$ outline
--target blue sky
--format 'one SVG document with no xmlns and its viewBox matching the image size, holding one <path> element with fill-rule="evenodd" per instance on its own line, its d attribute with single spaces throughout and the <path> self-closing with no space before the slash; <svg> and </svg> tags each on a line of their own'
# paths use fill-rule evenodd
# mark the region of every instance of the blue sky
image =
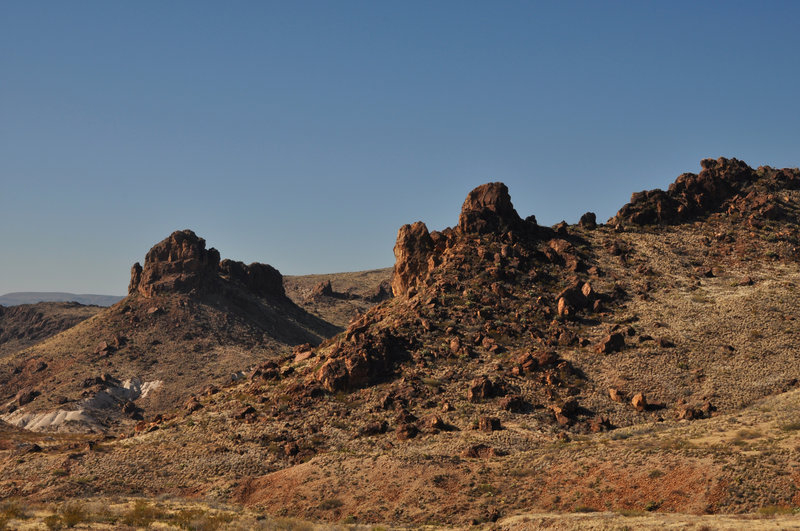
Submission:
<svg viewBox="0 0 800 531">
<path fill-rule="evenodd" d="M 473 186 L 496 179 L 507 183 L 520 215 L 535 214 L 541 223 L 574 222 L 588 209 L 607 219 L 638 190 L 666 186 L 683 171 L 699 171 L 700 158 L 726 156 L 779 167 L 800 165 L 800 31 L 800 2 L 359 2 L 355 1 L 229 2 L 50 2 L 0 1 L 0 292 L 46 290 L 123 294 L 131 264 L 174 229 L 191 228 L 229 258 L 270 263 L 287 275 L 390 267 L 395 234 L 400 225 L 422 219 L 433 230 L 455 225 L 462 200 Z"/>
</svg>

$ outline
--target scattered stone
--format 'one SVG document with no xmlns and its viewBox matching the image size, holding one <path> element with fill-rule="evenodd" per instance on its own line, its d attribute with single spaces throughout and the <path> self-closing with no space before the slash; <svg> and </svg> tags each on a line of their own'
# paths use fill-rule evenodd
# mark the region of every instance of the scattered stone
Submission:
<svg viewBox="0 0 800 531">
<path fill-rule="evenodd" d="M 632 397 L 631 403 L 637 411 L 642 412 L 648 407 L 648 403 L 643 393 L 637 393 Z"/>
<path fill-rule="evenodd" d="M 613 401 L 620 403 L 624 402 L 625 398 L 625 393 L 615 388 L 609 388 L 608 391 L 610 399 Z"/>
<path fill-rule="evenodd" d="M 550 408 L 553 412 L 556 421 L 562 426 L 566 426 L 572 423 L 574 415 L 578 412 L 578 404 L 576 400 L 572 399 L 558 405 L 551 405 Z"/>
<path fill-rule="evenodd" d="M 478 420 L 477 426 L 479 430 L 485 432 L 489 432 L 496 431 L 501 429 L 501 424 L 499 419 L 491 417 L 485 416 L 481 416 Z"/>
<path fill-rule="evenodd" d="M 523 397 L 519 395 L 511 395 L 501 399 L 498 404 L 500 408 L 507 411 L 515 413 L 520 413 L 524 412 L 528 409 L 529 405 L 527 401 Z"/>
<path fill-rule="evenodd" d="M 312 289 L 311 296 L 313 298 L 329 297 L 333 297 L 334 293 L 330 279 L 319 283 Z"/>
<path fill-rule="evenodd" d="M 625 345 L 624 334 L 617 332 L 609 334 L 600 343 L 596 345 L 596 352 L 603 354 L 608 354 L 622 350 Z"/>
<path fill-rule="evenodd" d="M 31 389 L 22 389 L 14 396 L 14 401 L 17 406 L 21 407 L 33 401 L 40 393 L 38 391 Z"/>
<path fill-rule="evenodd" d="M 467 448 L 461 453 L 461 457 L 466 458 L 473 458 L 484 459 L 506 455 L 506 453 L 483 444 L 476 444 Z"/>
<path fill-rule="evenodd" d="M 468 392 L 468 400 L 471 402 L 477 402 L 483 399 L 491 398 L 494 394 L 494 386 L 491 380 L 484 376 L 472 380 Z"/>
<path fill-rule="evenodd" d="M 419 432 L 418 428 L 413 424 L 401 424 L 396 430 L 397 440 L 407 440 L 415 437 Z"/>
<path fill-rule="evenodd" d="M 388 424 L 385 420 L 383 421 L 378 421 L 369 423 L 363 427 L 361 429 L 359 433 L 363 436 L 371 436 L 386 433 L 388 430 Z"/>
<path fill-rule="evenodd" d="M 437 431 L 445 429 L 446 425 L 441 417 L 437 415 L 431 415 L 425 422 L 426 427 L 430 430 Z"/>
</svg>

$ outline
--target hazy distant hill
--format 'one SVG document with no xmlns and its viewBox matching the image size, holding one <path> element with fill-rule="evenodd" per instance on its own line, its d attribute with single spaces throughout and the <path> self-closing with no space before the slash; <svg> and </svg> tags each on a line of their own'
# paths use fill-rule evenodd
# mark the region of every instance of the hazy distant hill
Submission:
<svg viewBox="0 0 800 531">
<path fill-rule="evenodd" d="M 0 296 L 0 305 L 7 306 L 11 306 L 23 304 L 34 304 L 40 302 L 77 302 L 84 305 L 111 306 L 123 298 L 122 296 L 87 294 L 76 294 L 60 292 L 13 292 Z"/>
</svg>

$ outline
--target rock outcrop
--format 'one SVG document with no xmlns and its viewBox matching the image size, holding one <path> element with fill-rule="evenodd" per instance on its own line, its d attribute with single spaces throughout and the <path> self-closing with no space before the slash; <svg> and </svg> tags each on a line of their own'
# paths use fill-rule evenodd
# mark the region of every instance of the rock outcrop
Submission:
<svg viewBox="0 0 800 531">
<path fill-rule="evenodd" d="M 630 202 L 621 208 L 612 222 L 625 222 L 640 225 L 681 223 L 718 212 L 751 214 L 768 219 L 778 219 L 784 213 L 776 197 L 768 192 L 783 189 L 800 189 L 800 171 L 793 169 L 778 170 L 768 167 L 760 167 L 756 171 L 738 159 L 719 158 L 701 160 L 702 171 L 698 174 L 690 173 L 681 174 L 665 191 L 658 189 L 633 193 Z"/>
<path fill-rule="evenodd" d="M 484 184 L 476 188 L 469 193 L 463 205 L 459 220 L 459 229 L 464 233 L 475 233 L 479 234 L 503 232 L 517 228 L 522 222 L 512 204 L 508 189 L 505 184 L 498 182 Z"/>
<path fill-rule="evenodd" d="M 149 297 L 166 292 L 187 292 L 207 285 L 219 277 L 219 252 L 214 248 L 206 249 L 204 239 L 198 237 L 190 230 L 174 231 L 168 238 L 153 246 L 146 255 L 144 265 L 140 270 L 137 263 L 133 266 L 129 294 L 137 293 Z"/>
<path fill-rule="evenodd" d="M 263 298 L 286 298 L 282 274 L 276 269 L 268 264 L 254 263 L 247 265 L 241 262 L 225 259 L 220 264 L 220 272 L 223 277 L 230 281 L 238 283 L 251 292 Z"/>
<path fill-rule="evenodd" d="M 429 260 L 434 248 L 434 242 L 425 224 L 419 221 L 412 224 L 403 226 L 399 229 L 396 243 L 394 247 L 394 252 L 396 259 L 392 280 L 392 289 L 394 296 L 404 296 L 419 283 L 423 281 L 429 270 Z"/>
<path fill-rule="evenodd" d="M 249 265 L 228 259 L 221 261 L 219 253 L 215 248 L 206 249 L 206 241 L 190 230 L 174 231 L 169 237 L 152 247 L 146 256 L 144 266 L 137 263 L 132 266 L 129 295 L 138 294 L 148 298 L 165 293 L 186 293 L 196 290 L 202 292 L 215 292 L 233 286 L 260 297 L 270 299 L 286 299 L 282 276 L 279 271 L 267 264 L 253 263 Z"/>
<path fill-rule="evenodd" d="M 469 235 L 503 234 L 520 229 L 526 225 L 517 213 L 512 204 L 508 189 L 504 183 L 495 182 L 482 185 L 476 188 L 469 193 L 463 205 L 457 229 L 429 232 L 424 223 L 418 222 L 400 227 L 394 250 L 396 261 L 392 281 L 392 291 L 395 296 L 403 296 L 413 294 L 415 290 L 438 264 L 441 255 L 445 248 L 452 246 L 454 240 Z M 535 220 L 527 224 L 535 227 Z"/>
</svg>

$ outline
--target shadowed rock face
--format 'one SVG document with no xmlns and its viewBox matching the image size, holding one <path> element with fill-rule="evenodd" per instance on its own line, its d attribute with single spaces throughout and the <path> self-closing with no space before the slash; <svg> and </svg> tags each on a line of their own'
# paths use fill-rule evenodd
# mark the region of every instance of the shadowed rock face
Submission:
<svg viewBox="0 0 800 531">
<path fill-rule="evenodd" d="M 146 297 L 151 297 L 163 293 L 186 293 L 193 290 L 206 291 L 217 291 L 225 285 L 235 284 L 260 297 L 285 299 L 282 274 L 277 270 L 268 264 L 255 263 L 247 265 L 241 262 L 226 259 L 221 262 L 219 253 L 215 248 L 206 249 L 206 242 L 190 230 L 175 231 L 167 238 L 154 246 L 146 255 L 144 267 L 137 263 L 132 266 L 129 294 L 139 294 Z"/>
<path fill-rule="evenodd" d="M 222 275 L 232 281 L 238 282 L 250 291 L 263 298 L 286 298 L 281 272 L 267 264 L 257 263 L 253 263 L 248 266 L 241 262 L 225 259 L 220 264 L 220 271 Z"/>
<path fill-rule="evenodd" d="M 633 223 L 638 225 L 659 224 L 674 224 L 692 220 L 717 212 L 729 210 L 768 219 L 776 219 L 782 216 L 783 210 L 769 194 L 771 190 L 800 188 L 800 172 L 796 169 L 777 170 L 766 166 L 755 170 L 736 158 L 702 159 L 701 164 L 703 169 L 699 174 L 683 173 L 665 191 L 658 189 L 633 193 L 630 203 L 623 206 L 612 221 Z"/>
</svg>

